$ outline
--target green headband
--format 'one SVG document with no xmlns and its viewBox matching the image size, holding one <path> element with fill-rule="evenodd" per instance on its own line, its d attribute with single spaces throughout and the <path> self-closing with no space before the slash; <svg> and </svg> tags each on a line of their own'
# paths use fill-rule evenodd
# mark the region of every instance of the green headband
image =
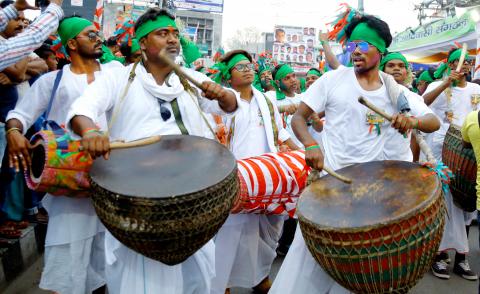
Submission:
<svg viewBox="0 0 480 294">
<path fill-rule="evenodd" d="M 417 82 L 422 81 L 424 81 L 429 82 L 429 83 L 434 81 L 434 80 L 430 75 L 428 71 L 429 70 L 425 70 L 425 71 L 421 73 L 419 77 L 417 78 Z"/>
<path fill-rule="evenodd" d="M 301 78 L 299 79 L 300 83 L 300 88 L 302 93 L 306 91 L 306 80 L 305 78 Z"/>
<path fill-rule="evenodd" d="M 137 39 L 132 39 L 131 52 L 132 53 L 133 53 L 141 49 L 139 42 Z"/>
<path fill-rule="evenodd" d="M 350 40 L 354 41 L 355 40 L 361 40 L 365 41 L 374 46 L 383 54 L 386 50 L 386 44 L 384 39 L 380 37 L 377 31 L 367 25 L 367 23 L 363 22 L 357 25 L 352 32 L 349 39 Z"/>
<path fill-rule="evenodd" d="M 389 61 L 394 60 L 400 60 L 404 63 L 406 68 L 408 69 L 409 65 L 408 61 L 406 59 L 402 54 L 397 52 L 387 54 L 384 58 L 383 56 L 381 63 L 380 64 L 380 70 L 384 71 L 385 66 Z"/>
<path fill-rule="evenodd" d="M 452 63 L 457 60 L 460 60 L 461 55 L 462 51 L 462 49 L 460 48 L 456 50 L 451 53 L 448 59 L 448 63 Z"/>
<path fill-rule="evenodd" d="M 139 40 L 146 36 L 151 32 L 157 29 L 164 28 L 169 28 L 178 29 L 174 19 L 171 19 L 169 16 L 165 15 L 160 15 L 154 20 L 150 20 L 144 23 L 138 27 L 135 31 L 136 38 Z"/>
<path fill-rule="evenodd" d="M 78 17 L 72 17 L 63 20 L 60 24 L 58 29 L 58 33 L 60 37 L 63 46 L 66 46 L 67 42 L 71 39 L 73 39 L 79 35 L 86 27 L 93 26 L 93 23 L 86 19 Z"/>
<path fill-rule="evenodd" d="M 183 36 L 180 36 L 180 42 L 184 59 L 187 65 L 189 65 L 198 59 L 202 57 L 202 53 L 201 55 L 199 48 L 196 45 L 195 43 L 188 39 Z"/>
<path fill-rule="evenodd" d="M 240 53 L 239 53 L 235 55 L 227 62 L 229 63 L 220 62 L 214 65 L 213 68 L 219 71 L 215 76 L 213 80 L 218 83 L 221 84 L 226 81 L 230 80 L 231 76 L 230 70 L 238 63 L 241 61 L 246 60 L 250 62 L 250 61 L 244 54 Z"/>
<path fill-rule="evenodd" d="M 277 81 L 279 81 L 286 77 L 289 74 L 294 73 L 294 71 L 289 65 L 285 64 L 281 66 L 276 73 L 274 79 Z"/>
<path fill-rule="evenodd" d="M 267 71 L 271 71 L 271 68 L 267 67 L 264 67 L 260 69 L 258 73 L 259 76 L 263 73 Z"/>
<path fill-rule="evenodd" d="M 310 69 L 307 73 L 306 75 L 308 76 L 309 75 L 314 75 L 320 77 L 322 76 L 322 74 L 319 70 L 315 69 Z"/>
</svg>

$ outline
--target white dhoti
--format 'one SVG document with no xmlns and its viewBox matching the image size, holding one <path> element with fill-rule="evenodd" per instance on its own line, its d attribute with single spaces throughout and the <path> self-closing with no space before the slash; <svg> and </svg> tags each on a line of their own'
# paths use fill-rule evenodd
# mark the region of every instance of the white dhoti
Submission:
<svg viewBox="0 0 480 294">
<path fill-rule="evenodd" d="M 107 286 L 110 294 L 204 294 L 210 292 L 211 282 L 215 274 L 215 246 L 212 239 L 193 255 L 183 262 L 177 265 L 170 266 L 146 257 L 130 249 L 123 245 L 108 232 L 106 232 L 106 274 Z"/>
<path fill-rule="evenodd" d="M 219 294 L 223 294 L 226 288 L 236 287 L 251 288 L 257 285 L 269 275 L 272 264 L 276 256 L 276 251 L 277 243 L 280 237 L 285 216 L 270 216 L 254 214 L 239 214 L 237 215 L 230 215 L 226 222 L 222 227 L 215 238 L 216 254 L 216 276 L 213 281 L 211 293 Z"/>
<path fill-rule="evenodd" d="M 439 251 L 444 251 L 450 249 L 452 249 L 460 253 L 468 253 L 469 249 L 468 244 L 468 240 L 466 232 L 464 211 L 453 203 L 452 193 L 444 194 L 448 214 L 445 217 L 445 224 L 444 231 L 440 245 Z M 434 134 L 429 135 L 430 144 L 433 154 L 438 161 L 441 161 L 442 157 L 442 151 L 444 136 Z"/>
<path fill-rule="evenodd" d="M 312 256 L 305 243 L 299 226 L 297 227 L 294 240 L 270 290 L 269 294 L 296 294 L 300 293 L 317 294 L 341 294 L 350 293 L 349 291 L 338 284 L 319 266 Z"/>
</svg>

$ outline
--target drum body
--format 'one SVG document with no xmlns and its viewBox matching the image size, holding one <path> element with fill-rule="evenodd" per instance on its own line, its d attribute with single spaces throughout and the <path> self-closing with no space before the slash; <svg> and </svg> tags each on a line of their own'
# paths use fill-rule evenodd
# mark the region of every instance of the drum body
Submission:
<svg viewBox="0 0 480 294">
<path fill-rule="evenodd" d="M 110 160 L 95 160 L 90 173 L 92 188 L 92 200 L 98 216 L 113 236 L 126 246 L 143 255 L 169 265 L 174 265 L 184 261 L 212 239 L 226 219 L 237 197 L 239 186 L 236 161 L 232 154 L 222 145 L 212 140 L 193 136 L 163 136 L 159 143 L 137 148 L 116 150 L 110 154 Z"/>
<path fill-rule="evenodd" d="M 445 207 L 440 181 L 427 169 L 413 163 L 396 161 L 380 161 L 354 165 L 342 169 L 338 172 L 354 180 L 351 186 L 328 176 L 323 177 L 306 188 L 299 200 L 297 211 L 302 233 L 311 254 L 324 270 L 342 286 L 356 293 L 407 293 L 429 269 L 440 243 L 443 231 L 445 212 Z"/>
<path fill-rule="evenodd" d="M 34 135 L 31 140 L 31 145 L 38 145 L 31 151 L 31 159 L 32 163 L 29 170 L 25 171 L 25 178 L 28 187 L 34 191 L 45 192 L 55 196 L 66 196 L 80 198 L 89 197 L 90 184 L 88 178 L 88 173 L 93 161 L 86 153 L 79 151 L 80 141 L 74 141 L 70 137 L 63 129 L 57 127 L 52 130 L 47 130 L 41 131 Z"/>
<path fill-rule="evenodd" d="M 238 175 L 240 182 L 240 191 L 238 199 L 233 208 L 231 213 L 250 213 L 272 215 L 286 215 L 293 217 L 295 213 L 297 201 L 301 193 L 306 185 L 308 174 L 306 170 L 305 155 L 303 151 L 289 151 L 291 152 L 269 153 L 236 161 L 238 164 Z"/>
<path fill-rule="evenodd" d="M 460 127 L 451 123 L 444 141 L 442 152 L 442 160 L 444 164 L 448 166 L 454 175 L 450 182 L 450 190 L 455 204 L 459 207 L 468 212 L 472 212 L 476 210 L 476 205 L 477 197 L 476 191 L 477 163 L 473 149 L 464 148 Z"/>
</svg>

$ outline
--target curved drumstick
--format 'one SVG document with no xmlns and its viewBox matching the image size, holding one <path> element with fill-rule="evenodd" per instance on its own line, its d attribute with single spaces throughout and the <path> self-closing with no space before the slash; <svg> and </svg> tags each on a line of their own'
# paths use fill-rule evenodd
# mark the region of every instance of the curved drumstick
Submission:
<svg viewBox="0 0 480 294">
<path fill-rule="evenodd" d="M 179 76 L 182 76 L 193 84 L 198 88 L 203 90 L 202 84 L 184 72 L 179 65 L 178 65 L 173 61 L 166 55 L 166 50 L 164 49 L 163 48 L 159 54 L 159 58 L 165 63 L 169 66 L 172 67 L 173 71 Z"/>
<path fill-rule="evenodd" d="M 430 148 L 426 142 L 422 135 L 420 135 L 416 130 L 411 133 L 415 136 L 421 150 L 425 155 L 427 157 L 427 161 L 433 164 L 436 164 L 437 162 Z M 380 109 L 369 101 L 363 97 L 359 97 L 358 99 L 359 103 L 363 104 L 365 106 L 383 117 L 389 121 L 393 120 L 392 119 L 392 116 L 388 114 L 384 111 Z"/>
</svg>

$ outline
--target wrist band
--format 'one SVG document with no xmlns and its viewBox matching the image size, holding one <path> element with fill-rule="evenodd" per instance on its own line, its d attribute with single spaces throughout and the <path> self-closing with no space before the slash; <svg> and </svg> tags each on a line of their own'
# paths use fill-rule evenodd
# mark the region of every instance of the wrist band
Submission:
<svg viewBox="0 0 480 294">
<path fill-rule="evenodd" d="M 313 146 L 317 146 L 319 144 L 315 143 L 311 143 L 313 144 L 304 145 L 305 149 L 306 148 Z"/>
<path fill-rule="evenodd" d="M 88 128 L 82 132 L 82 137 L 86 135 L 87 134 L 95 132 L 97 133 L 101 133 L 101 131 L 97 128 Z"/>
<path fill-rule="evenodd" d="M 420 127 L 420 119 L 417 119 L 416 129 L 418 130 Z"/>
<path fill-rule="evenodd" d="M 14 131 L 18 131 L 18 132 L 22 133 L 22 130 L 19 128 L 14 127 L 10 128 L 7 130 L 5 135 L 7 135 L 12 132 Z"/>
<path fill-rule="evenodd" d="M 313 146 L 309 146 L 304 149 L 308 151 L 315 149 L 320 149 L 320 146 L 318 145 L 311 145 Z"/>
</svg>

